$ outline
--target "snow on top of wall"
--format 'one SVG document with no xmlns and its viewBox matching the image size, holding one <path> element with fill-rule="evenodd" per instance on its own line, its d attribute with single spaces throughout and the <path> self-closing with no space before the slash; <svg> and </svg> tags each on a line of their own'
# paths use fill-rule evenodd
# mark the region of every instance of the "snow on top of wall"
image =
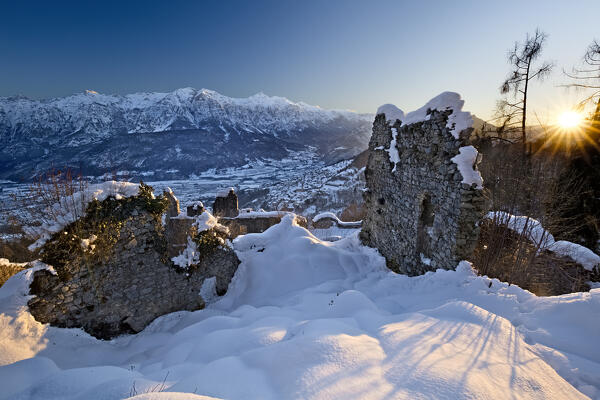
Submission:
<svg viewBox="0 0 600 400">
<path fill-rule="evenodd" d="M 281 217 L 290 213 L 291 212 L 285 211 L 241 211 L 235 219 L 245 219 L 262 218 L 277 217 Z"/>
<path fill-rule="evenodd" d="M 453 111 L 448 119 L 447 126 L 450 130 L 452 135 L 457 139 L 459 138 L 459 133 L 473 125 L 473 118 L 469 112 L 462 111 L 464 101 L 458 93 L 452 92 L 444 92 L 430 100 L 422 107 L 417 110 L 407 113 L 402 123 L 403 126 L 425 121 L 429 119 L 429 115 L 428 111 L 436 109 L 442 111 L 449 109 Z"/>
<path fill-rule="evenodd" d="M 197 200 L 190 203 L 188 203 L 188 207 L 192 207 L 193 210 L 199 210 L 205 207 L 202 201 Z"/>
<path fill-rule="evenodd" d="M 392 124 L 397 120 L 403 121 L 405 114 L 403 111 L 393 104 L 384 104 L 377 109 L 377 114 L 385 114 L 386 120 Z"/>
<path fill-rule="evenodd" d="M 181 268 L 186 269 L 195 264 L 199 262 L 200 253 L 195 242 L 189 237 L 187 239 L 187 245 L 185 249 L 178 255 L 171 258 L 172 262 L 177 266 Z"/>
<path fill-rule="evenodd" d="M 397 165 L 397 164 L 400 160 L 400 158 L 397 146 L 398 133 L 396 128 L 391 128 L 392 130 L 392 140 L 391 140 L 389 149 L 386 149 L 387 152 L 390 160 L 393 164 L 392 172 L 395 172 Z"/>
<path fill-rule="evenodd" d="M 39 248 L 55 233 L 60 231 L 66 226 L 75 221 L 83 216 L 88 205 L 94 199 L 102 201 L 111 196 L 117 199 L 135 196 L 139 193 L 139 185 L 128 182 L 107 181 L 96 184 L 90 184 L 82 190 L 68 196 L 61 198 L 58 203 L 53 204 L 44 210 L 49 219 L 38 226 L 28 226 L 23 228 L 26 234 L 37 240 L 28 247 L 32 251 Z"/>
<path fill-rule="evenodd" d="M 587 270 L 592 271 L 594 267 L 600 265 L 600 256 L 596 254 L 591 250 L 581 245 L 567 241 L 556 241 L 551 233 L 544 229 L 541 223 L 535 219 L 525 216 L 517 216 L 501 211 L 494 211 L 487 214 L 487 218 L 497 221 L 501 224 L 518 233 L 523 234 L 537 246 L 542 250 L 548 250 L 560 255 L 568 257 L 580 265 Z"/>
<path fill-rule="evenodd" d="M 182 268 L 186 269 L 192 265 L 197 264 L 200 259 L 200 251 L 195 243 L 188 235 L 186 248 L 178 255 L 171 258 L 174 264 Z M 192 226 L 196 226 L 198 232 L 206 231 L 215 228 L 215 229 L 223 232 L 227 232 L 228 228 L 218 223 L 218 219 L 206 210 L 201 214 L 194 217 L 189 217 L 186 215 L 182 218 L 191 218 L 195 219 Z M 224 242 L 220 237 L 218 240 Z"/>
<path fill-rule="evenodd" d="M 317 222 L 323 219 L 329 219 L 334 220 L 337 224 L 338 226 L 345 227 L 360 227 L 362 223 L 362 221 L 354 221 L 348 222 L 340 220 L 334 213 L 330 212 L 322 212 L 313 217 L 313 222 Z"/>
<path fill-rule="evenodd" d="M 477 161 L 478 153 L 474 146 L 464 146 L 459 148 L 459 154 L 452 158 L 451 159 L 457 166 L 463 178 L 461 182 L 469 185 L 476 184 L 478 189 L 483 189 L 483 180 L 479 171 L 474 169 Z"/>
<path fill-rule="evenodd" d="M 462 111 L 464 101 L 458 93 L 452 92 L 444 92 L 430 100 L 422 107 L 405 115 L 404 112 L 392 104 L 384 104 L 378 108 L 377 114 L 385 113 L 387 122 L 393 123 L 397 119 L 401 120 L 402 126 L 410 125 L 424 121 L 429 120 L 430 116 L 430 111 L 436 109 L 440 111 L 451 109 L 452 113 L 448 118 L 447 127 L 454 138 L 459 139 L 459 133 L 473 125 L 473 118 L 469 112 Z M 480 173 L 473 168 L 478 154 L 476 149 L 472 146 L 467 146 L 460 149 L 460 154 L 452 159 L 457 165 L 463 177 L 463 183 L 471 184 L 475 183 L 479 189 L 483 188 L 483 181 Z M 397 148 L 397 137 L 398 133 L 396 128 L 392 128 L 392 138 L 389 149 L 384 149 L 388 152 L 390 161 L 394 165 L 392 172 L 396 171 L 396 163 L 400 161 L 399 154 Z M 375 150 L 383 150 L 383 147 L 379 147 Z"/>
<path fill-rule="evenodd" d="M 567 241 L 555 241 L 549 248 L 549 250 L 568 257 L 582 266 L 587 270 L 592 271 L 595 266 L 600 266 L 600 256 L 598 255 L 588 248 L 578 244 Z"/>
<path fill-rule="evenodd" d="M 215 226 L 220 225 L 217 218 L 207 211 L 204 211 L 203 213 L 195 217 L 195 221 L 193 225 L 198 228 L 198 232 L 205 231 L 217 227 Z"/>
</svg>

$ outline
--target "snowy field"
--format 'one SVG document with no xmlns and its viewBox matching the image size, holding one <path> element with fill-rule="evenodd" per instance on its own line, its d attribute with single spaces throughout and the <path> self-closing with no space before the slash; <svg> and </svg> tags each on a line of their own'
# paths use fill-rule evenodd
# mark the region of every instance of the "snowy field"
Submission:
<svg viewBox="0 0 600 400">
<path fill-rule="evenodd" d="M 600 289 L 555 297 L 539 298 L 515 286 L 476 276 L 465 261 L 454 271 L 440 271 L 415 278 L 391 273 L 375 250 L 361 246 L 355 235 L 333 242 L 323 242 L 295 224 L 292 215 L 264 233 L 241 236 L 233 242 L 242 262 L 226 295 L 199 312 L 177 312 L 156 319 L 144 332 L 107 341 L 96 340 L 79 329 L 60 329 L 37 323 L 27 311 L 27 286 L 33 271 L 22 271 L 0 288 L 0 399 L 210 399 L 586 399 L 600 399 Z"/>
</svg>

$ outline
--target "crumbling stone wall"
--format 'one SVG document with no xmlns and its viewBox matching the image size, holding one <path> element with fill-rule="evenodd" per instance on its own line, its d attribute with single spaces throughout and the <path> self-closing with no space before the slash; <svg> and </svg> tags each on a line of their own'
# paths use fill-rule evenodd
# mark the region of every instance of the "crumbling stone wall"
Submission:
<svg viewBox="0 0 600 400">
<path fill-rule="evenodd" d="M 462 183 L 463 177 L 457 166 L 451 159 L 459 153 L 459 147 L 467 145 L 466 141 L 471 129 L 461 132 L 457 140 L 447 126 L 452 110 L 431 110 L 427 120 L 403 126 L 397 119 L 394 123 L 386 121 L 385 113 L 377 115 L 373 125 L 373 131 L 369 146 L 369 158 L 365 173 L 367 190 L 363 193 L 367 211 L 361 234 L 362 241 L 369 246 L 376 247 L 386 259 L 388 267 L 394 271 L 411 275 L 416 275 L 440 268 L 453 269 L 461 260 L 470 258 L 476 244 L 479 230 L 478 223 L 485 212 L 486 206 L 483 191 L 476 186 Z M 393 128 L 397 133 L 394 147 L 398 150 L 399 160 L 394 166 L 387 151 L 393 143 Z"/>
<path fill-rule="evenodd" d="M 218 217 L 219 223 L 228 228 L 228 236 L 231 240 L 240 235 L 251 233 L 262 233 L 270 227 L 281 222 L 281 219 L 288 213 L 284 211 L 256 212 L 251 211 L 247 212 L 240 212 L 238 205 L 238 197 L 233 188 L 230 188 L 225 192 L 218 193 L 213 206 L 213 214 Z M 300 226 L 307 227 L 307 220 L 301 216 L 297 216 L 296 219 Z"/>
<path fill-rule="evenodd" d="M 55 267 L 56 275 L 46 270 L 36 271 L 29 292 L 35 296 L 28 303 L 31 313 L 38 321 L 61 327 L 80 327 L 97 338 L 110 338 L 123 333 L 139 332 L 158 316 L 181 310 L 196 310 L 204 307 L 204 302 L 199 293 L 205 280 L 215 276 L 217 294 L 224 294 L 240 262 L 232 249 L 217 245 L 199 249 L 202 255 L 198 264 L 185 269 L 175 266 L 170 258 L 176 248 L 178 238 L 183 235 L 188 221 L 176 221 L 165 218 L 179 211 L 179 205 L 166 194 L 156 199 L 148 198 L 108 199 L 95 205 L 97 209 L 107 211 L 96 213 L 89 210 L 87 215 L 53 236 L 43 247 L 43 261 Z M 95 238 L 85 245 L 82 239 Z"/>
<path fill-rule="evenodd" d="M 240 235 L 243 235 L 249 233 L 262 233 L 272 226 L 281 222 L 281 220 L 288 212 L 281 211 L 277 212 L 270 212 L 257 216 L 252 214 L 248 215 L 240 214 L 237 217 L 231 218 L 220 217 L 218 222 L 228 228 L 228 237 L 232 239 Z M 307 229 L 307 219 L 301 216 L 296 216 L 296 220 L 299 225 Z"/>
<path fill-rule="evenodd" d="M 218 193 L 213 204 L 213 215 L 217 217 L 224 217 L 231 218 L 235 217 L 239 214 L 238 201 L 238 197 L 233 188 L 231 188 L 226 192 Z"/>
</svg>

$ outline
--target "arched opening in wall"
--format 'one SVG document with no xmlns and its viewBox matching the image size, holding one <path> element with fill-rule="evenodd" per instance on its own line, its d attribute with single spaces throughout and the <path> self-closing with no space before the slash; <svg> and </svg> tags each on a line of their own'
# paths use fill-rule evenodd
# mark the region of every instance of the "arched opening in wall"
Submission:
<svg viewBox="0 0 600 400">
<path fill-rule="evenodd" d="M 435 211 L 429 194 L 425 194 L 420 205 L 420 213 L 417 230 L 417 247 L 416 245 L 418 259 L 426 263 L 430 260 L 431 254 L 431 237 L 430 233 L 433 227 L 433 223 L 435 218 Z"/>
</svg>

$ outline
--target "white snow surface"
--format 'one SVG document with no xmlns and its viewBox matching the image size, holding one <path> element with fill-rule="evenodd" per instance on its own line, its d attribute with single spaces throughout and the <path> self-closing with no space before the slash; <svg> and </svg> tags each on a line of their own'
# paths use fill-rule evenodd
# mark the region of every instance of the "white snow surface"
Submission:
<svg viewBox="0 0 600 400">
<path fill-rule="evenodd" d="M 207 211 L 204 211 L 203 213 L 195 217 L 195 221 L 193 225 L 198 228 L 198 232 L 200 232 L 214 228 L 218 226 L 221 227 L 219 223 L 217 218 Z M 222 226 L 223 229 L 227 227 Z"/>
<path fill-rule="evenodd" d="M 200 251 L 194 241 L 189 236 L 187 239 L 187 245 L 179 255 L 171 258 L 174 264 L 182 268 L 186 269 L 193 265 L 198 263 L 200 259 Z M 177 216 L 171 219 L 184 218 L 196 219 L 193 224 L 197 229 L 198 232 L 202 232 L 211 229 L 215 228 L 221 231 L 227 232 L 228 228 L 218 223 L 218 219 L 206 210 L 201 214 L 194 217 L 189 217 L 183 212 Z"/>
<path fill-rule="evenodd" d="M 337 216 L 337 215 L 331 212 L 322 212 L 313 217 L 313 222 L 317 222 L 323 219 L 327 218 L 336 221 L 337 225 L 343 227 L 360 227 L 362 223 L 362 221 L 354 221 L 348 222 L 340 220 Z"/>
<path fill-rule="evenodd" d="M 123 336 L 110 341 L 96 340 L 79 329 L 56 328 L 36 322 L 26 309 L 28 287 L 33 270 L 22 271 L 0 288 L 0 399 L 125 399 L 147 400 L 246 399 L 467 399 L 500 398 L 523 399 L 600 399 L 600 347 L 596 345 L 600 332 L 600 289 L 555 297 L 538 297 L 515 286 L 475 275 L 468 262 L 461 262 L 455 272 L 442 270 L 417 277 L 402 276 L 385 269 L 385 261 L 375 250 L 360 245 L 357 235 L 332 243 L 320 241 L 296 224 L 293 216 L 285 216 L 281 222 L 261 234 L 240 235 L 233 244 L 242 262 L 226 294 L 202 311 L 178 312 L 160 317 L 139 334 Z M 144 393 L 158 388 L 161 393 Z"/>
<path fill-rule="evenodd" d="M 94 199 L 102 201 L 111 196 L 120 199 L 137 195 L 139 191 L 139 185 L 133 183 L 121 181 L 108 181 L 96 184 L 90 184 L 82 190 L 62 198 L 56 203 L 48 207 L 45 211 L 49 221 L 45 221 L 39 226 L 30 226 L 24 227 L 25 233 L 36 240 L 33 244 L 29 246 L 30 251 L 41 247 L 53 234 L 60 231 L 66 226 L 83 216 L 88 204 Z"/>
<path fill-rule="evenodd" d="M 394 163 L 393 164 L 392 172 L 395 172 L 397 165 L 397 164 L 400 160 L 400 158 L 397 146 L 397 139 L 398 133 L 396 128 L 391 128 L 392 132 L 392 140 L 391 140 L 389 149 L 385 150 L 387 151 L 389 156 L 390 162 Z"/>
<path fill-rule="evenodd" d="M 237 219 L 244 219 L 263 218 L 278 217 L 282 217 L 286 215 L 291 213 L 287 211 L 266 211 L 242 210 L 236 218 Z"/>
<path fill-rule="evenodd" d="M 457 166 L 463 178 L 461 182 L 469 185 L 476 184 L 477 189 L 483 189 L 483 180 L 479 171 L 475 169 L 476 161 L 477 163 L 478 152 L 475 147 L 470 145 L 471 146 L 464 146 L 459 148 L 459 154 L 452 158 L 451 159 Z"/>
<path fill-rule="evenodd" d="M 600 256 L 584 246 L 567 241 L 555 241 L 553 235 L 545 229 L 539 221 L 527 216 L 517 216 L 501 211 L 493 211 L 488 213 L 487 218 L 497 221 L 500 224 L 505 225 L 510 229 L 520 234 L 523 234 L 537 246 L 542 250 L 548 250 L 560 255 L 568 257 L 581 265 L 587 270 L 592 271 L 595 266 L 600 266 Z"/>
<path fill-rule="evenodd" d="M 174 264 L 182 268 L 186 269 L 193 265 L 198 263 L 199 259 L 200 253 L 195 242 L 189 237 L 187 239 L 187 245 L 185 249 L 178 255 L 171 258 Z"/>
<path fill-rule="evenodd" d="M 564 241 L 555 241 L 548 249 L 554 252 L 569 257 L 576 262 L 582 265 L 586 269 L 591 271 L 596 266 L 600 267 L 600 256 L 595 253 L 587 247 L 571 242 L 562 240 Z"/>
</svg>

